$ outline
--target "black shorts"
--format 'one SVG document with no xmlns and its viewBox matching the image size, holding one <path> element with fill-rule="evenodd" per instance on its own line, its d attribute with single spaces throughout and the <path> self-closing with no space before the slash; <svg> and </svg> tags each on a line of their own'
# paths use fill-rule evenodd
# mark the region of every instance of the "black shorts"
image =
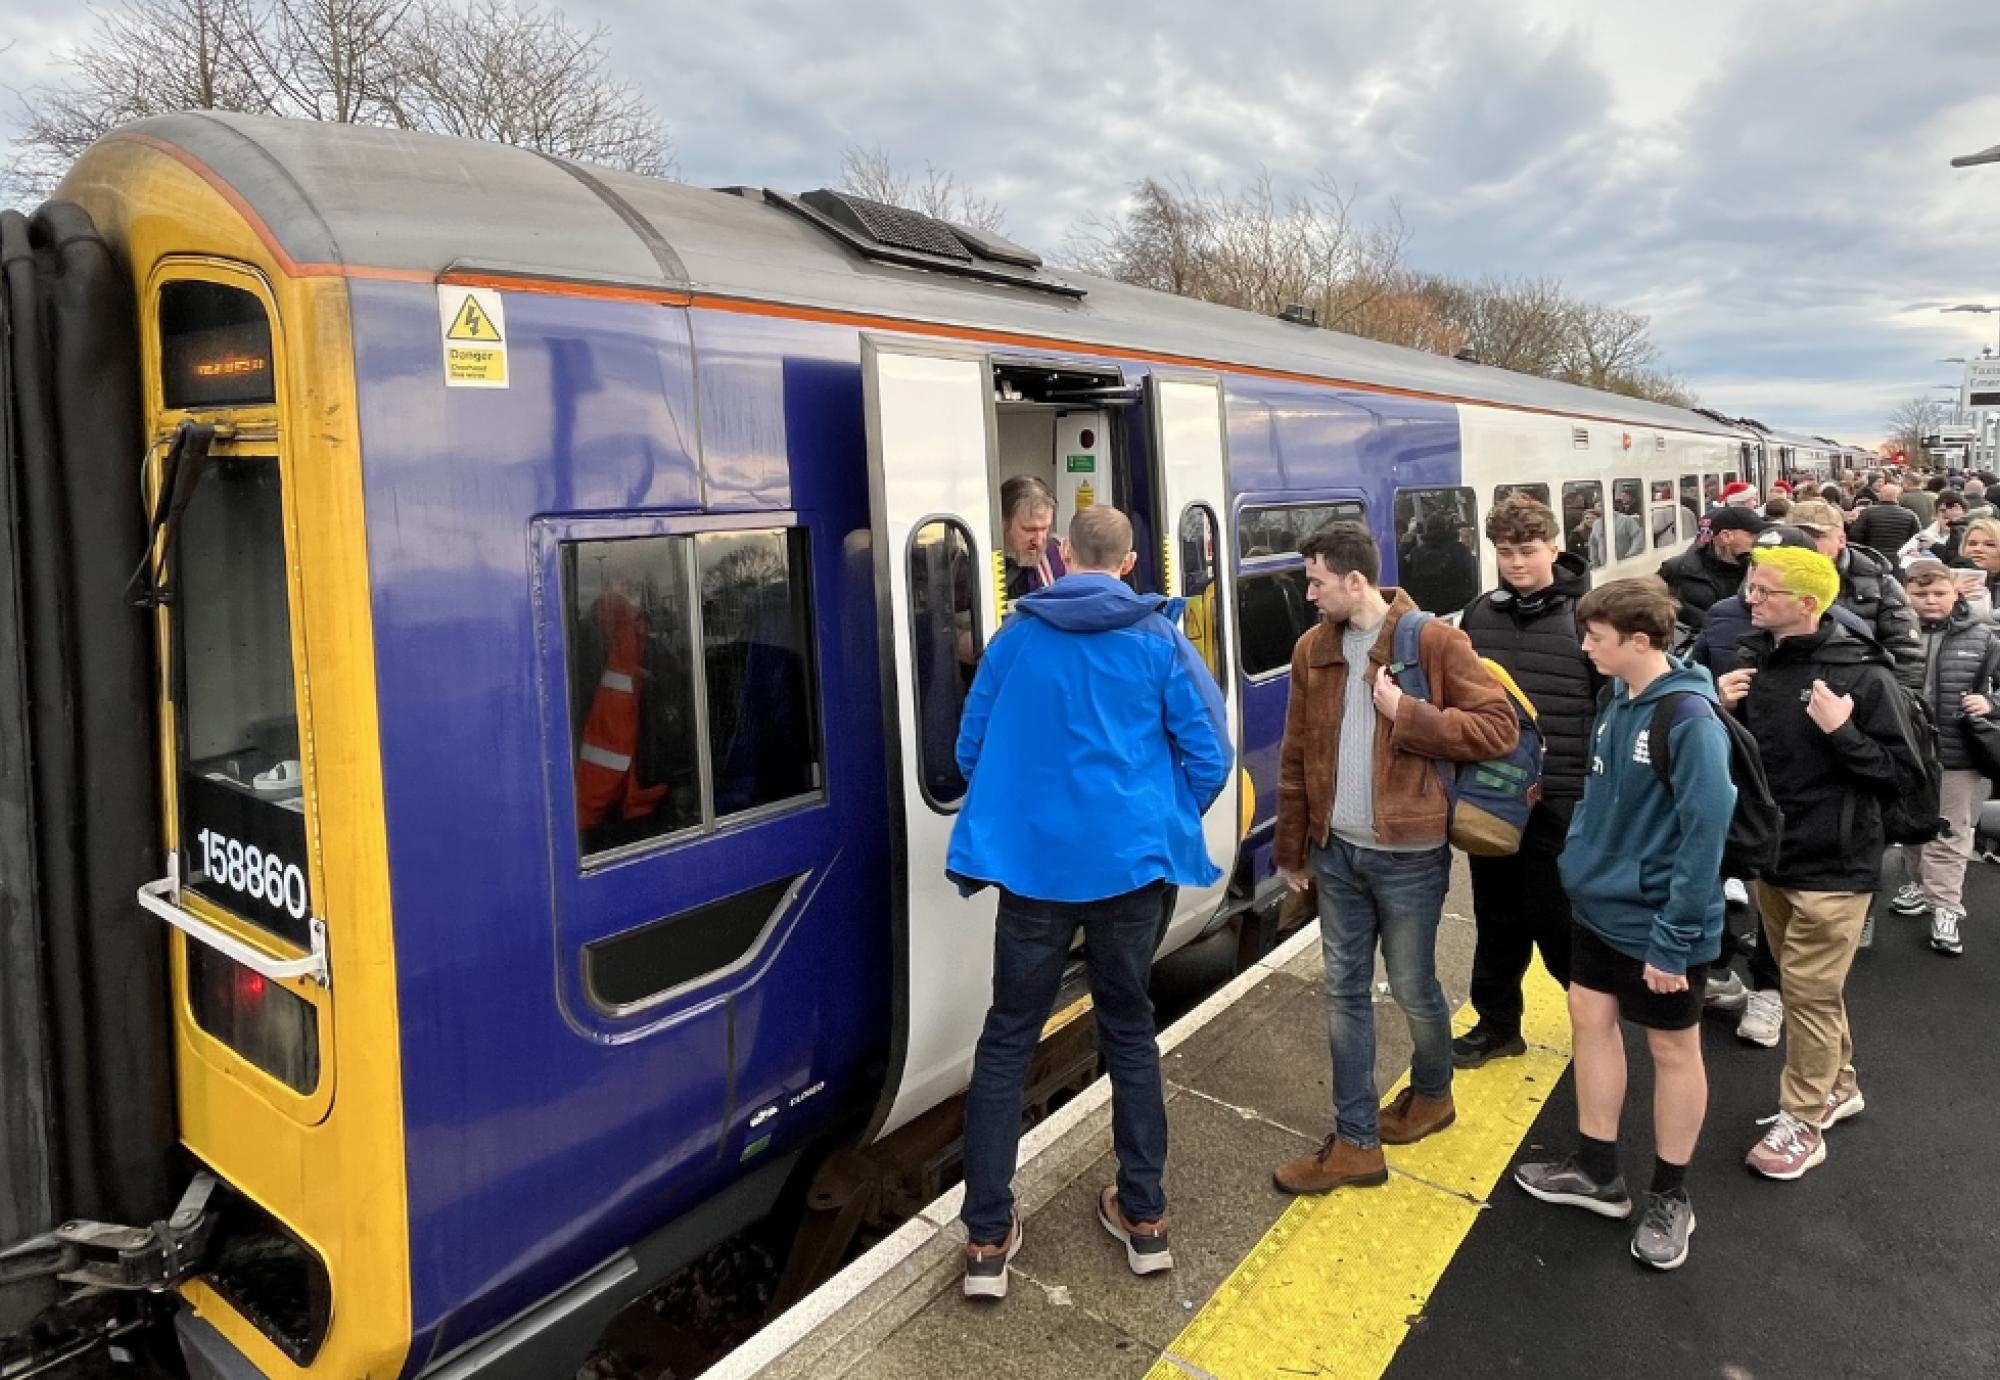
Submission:
<svg viewBox="0 0 2000 1380">
<path fill-rule="evenodd" d="M 1570 958 L 1570 983 L 1617 997 L 1621 1018 L 1641 1027 L 1666 1031 L 1687 1029 L 1700 1023 L 1708 963 L 1693 965 L 1687 969 L 1688 990 L 1663 994 L 1654 992 L 1644 983 L 1644 962 L 1615 949 L 1589 927 L 1577 922 L 1572 928 Z"/>
</svg>

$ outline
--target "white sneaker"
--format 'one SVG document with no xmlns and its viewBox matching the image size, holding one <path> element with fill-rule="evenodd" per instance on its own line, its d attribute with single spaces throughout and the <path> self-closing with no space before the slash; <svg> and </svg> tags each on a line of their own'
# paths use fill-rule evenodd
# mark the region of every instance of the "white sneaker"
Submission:
<svg viewBox="0 0 2000 1380">
<path fill-rule="evenodd" d="M 1933 907 L 1920 886 L 1914 883 L 1905 883 L 1896 893 L 1890 903 L 1890 908 L 1897 913 L 1906 916 L 1918 916 Z"/>
<path fill-rule="evenodd" d="M 1705 982 L 1704 1003 L 1709 1008 L 1725 1012 L 1740 1012 L 1748 1001 L 1749 991 L 1741 977 L 1733 971 L 1725 971 L 1720 974 L 1711 974 Z"/>
<path fill-rule="evenodd" d="M 1723 885 L 1725 901 L 1748 905 L 1749 898 L 1746 886 L 1741 880 L 1734 878 L 1725 878 Z"/>
<path fill-rule="evenodd" d="M 1779 1042 L 1783 1028 L 1783 1002 L 1781 994 L 1775 990 L 1752 990 L 1748 995 L 1736 1032 L 1740 1039 L 1768 1048 L 1775 1047 Z"/>
<path fill-rule="evenodd" d="M 1963 918 L 1962 913 L 1940 905 L 1934 910 L 1930 930 L 1929 943 L 1933 949 L 1943 953 L 1959 955 L 1964 951 L 1960 935 L 1960 924 Z"/>
</svg>

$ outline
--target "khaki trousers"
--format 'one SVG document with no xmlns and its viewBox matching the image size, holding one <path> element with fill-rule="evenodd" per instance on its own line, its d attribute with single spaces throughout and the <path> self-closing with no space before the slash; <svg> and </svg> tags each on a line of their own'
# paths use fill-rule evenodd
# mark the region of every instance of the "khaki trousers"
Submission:
<svg viewBox="0 0 2000 1380">
<path fill-rule="evenodd" d="M 1988 795 L 1988 781 L 1979 771 L 1953 769 L 1942 772 L 1940 815 L 1950 823 L 1950 833 L 1920 847 L 1905 846 L 1902 851 L 1907 878 L 1921 889 L 1931 906 L 1944 906 L 1963 915 L 1962 889 L 1964 876 L 1973 851 L 1973 839 L 1980 807 Z"/>
<path fill-rule="evenodd" d="M 1777 961 L 1784 1004 L 1785 1060 L 1779 1091 L 1779 1106 L 1815 1129 L 1824 1121 L 1825 1105 L 1839 1075 L 1852 1069 L 1853 1045 L 1844 1003 L 1844 985 L 1857 950 L 1860 934 L 1873 899 L 1870 893 L 1815 892 L 1773 887 L 1760 881 L 1755 887 L 1766 934 Z"/>
</svg>

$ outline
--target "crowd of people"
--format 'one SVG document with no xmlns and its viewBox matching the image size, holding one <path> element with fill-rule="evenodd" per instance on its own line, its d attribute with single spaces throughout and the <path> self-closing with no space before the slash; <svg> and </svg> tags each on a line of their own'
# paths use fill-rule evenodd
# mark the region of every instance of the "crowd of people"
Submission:
<svg viewBox="0 0 2000 1380">
<path fill-rule="evenodd" d="M 1901 846 L 1905 881 L 1891 908 L 1927 920 L 1931 949 L 1964 952 L 1964 878 L 1989 777 L 2000 772 L 2000 520 L 1985 500 L 1986 477 L 1855 475 L 1817 489 L 1733 485 L 1700 517 L 1697 544 L 1650 576 L 1597 586 L 1551 508 L 1517 492 L 1487 514 L 1499 581 L 1452 622 L 1422 614 L 1405 589 L 1382 585 L 1378 544 L 1364 523 L 1336 521 L 1301 542 L 1308 596 L 1321 617 L 1294 647 L 1280 765 L 1274 863 L 1288 889 L 1316 897 L 1329 1024 L 1332 1130 L 1314 1151 L 1275 1167 L 1274 1183 L 1290 1194 L 1362 1189 L 1388 1180 L 1383 1146 L 1415 1143 L 1455 1124 L 1454 1073 L 1525 1053 L 1523 984 L 1534 955 L 1567 992 L 1579 1121 L 1573 1154 L 1517 1165 L 1514 1181 L 1535 1198 L 1637 1223 L 1630 1253 L 1659 1270 L 1684 1264 L 1696 1220 L 1686 1178 L 1708 1107 L 1699 1025 L 1706 1008 L 1734 1014 L 1743 1039 L 1784 1050 L 1761 1131 L 1746 1131 L 1748 1168 L 1774 1181 L 1796 1180 L 1826 1161 L 1828 1129 L 1866 1108 L 1843 993 L 1857 951 L 1872 942 L 1874 900 L 1887 848 Z M 1218 874 L 1200 845 L 1200 816 L 1232 768 L 1221 703 L 1166 600 L 1129 591 L 1130 523 L 1100 507 L 1071 524 L 1068 576 L 1026 595 L 977 672 L 957 753 L 971 788 L 955 827 L 950 870 L 963 889 L 1000 888 L 993 1003 L 976 1054 L 966 1125 L 966 1294 L 1000 1296 L 1022 1233 L 1011 1195 L 1022 1078 L 1074 935 L 1082 929 L 1112 1088 L 1117 1179 L 1099 1194 L 1096 1216 L 1140 1274 L 1171 1268 L 1163 1191 L 1166 1121 L 1142 978 L 1178 885 L 1209 885 Z M 1461 764 L 1495 765 L 1534 732 L 1541 741 L 1539 781 L 1522 789 L 1520 826 L 1508 843 L 1469 861 L 1477 933 L 1470 998 L 1478 1020 L 1455 1040 L 1436 964 Z M 1655 1157 L 1641 1208 L 1617 1163 L 1627 1068 L 1621 1021 L 1643 1029 L 1655 1073 Z M 1374 1081 L 1374 970 L 1378 951 L 1413 1043 L 1408 1085 L 1384 1105 Z M 1112 859 L 1102 857 L 1106 811 L 1133 825 Z M 1023 775 L 1054 754 L 1089 771 Z M 1060 818 L 1091 845 L 1066 862 Z"/>
</svg>

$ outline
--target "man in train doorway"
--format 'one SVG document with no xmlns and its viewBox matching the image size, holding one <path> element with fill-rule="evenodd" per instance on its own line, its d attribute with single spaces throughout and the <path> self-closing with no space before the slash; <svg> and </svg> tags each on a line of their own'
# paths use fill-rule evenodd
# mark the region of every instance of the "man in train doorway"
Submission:
<svg viewBox="0 0 2000 1380">
<path fill-rule="evenodd" d="M 1423 626 L 1417 650 L 1434 702 L 1405 695 L 1387 668 L 1397 623 L 1417 610 L 1405 591 L 1379 587 L 1380 552 L 1366 526 L 1337 521 L 1302 541 L 1308 594 L 1322 618 L 1295 646 L 1281 759 L 1275 860 L 1288 887 L 1300 893 L 1317 884 L 1330 1030 L 1335 1131 L 1315 1151 L 1279 1166 L 1274 1182 L 1287 1193 L 1314 1193 L 1387 1181 L 1383 1144 L 1412 1144 L 1453 1122 L 1450 1014 L 1435 969 L 1436 937 L 1450 872 L 1447 805 L 1438 779 L 1439 761 L 1483 760 L 1510 751 L 1519 735 L 1514 707 L 1460 630 L 1436 619 Z M 1392 995 L 1408 1021 L 1414 1047 L 1410 1086 L 1381 1108 L 1374 1079 L 1373 966 L 1378 943 L 1386 963 Z"/>
<path fill-rule="evenodd" d="M 1057 582 L 1066 572 L 1065 562 L 1052 535 L 1057 506 L 1054 495 L 1042 481 L 1031 476 L 1018 475 L 1004 482 L 1001 489 L 1006 596 L 1010 602 Z"/>
<path fill-rule="evenodd" d="M 1147 976 L 1178 886 L 1209 886 L 1223 875 L 1207 853 L 1201 816 L 1227 783 L 1232 761 L 1224 703 L 1196 648 L 1162 613 L 1163 596 L 1134 593 L 1122 580 L 1135 563 L 1131 522 L 1116 508 L 1097 506 L 1079 513 L 1069 526 L 1067 577 L 1022 597 L 982 659 L 964 710 L 956 756 L 969 785 L 952 836 L 946 869 L 962 888 L 999 887 L 992 992 L 967 1095 L 964 1141 L 965 1296 L 1001 1299 L 1023 1237 L 1010 1186 L 1018 1151 L 1024 1081 L 1078 930 L 1112 1095 L 1117 1178 L 1097 1198 L 1096 1219 L 1124 1247 L 1129 1268 L 1143 1276 L 1171 1268 L 1162 1184 L 1168 1130 Z"/>
</svg>

